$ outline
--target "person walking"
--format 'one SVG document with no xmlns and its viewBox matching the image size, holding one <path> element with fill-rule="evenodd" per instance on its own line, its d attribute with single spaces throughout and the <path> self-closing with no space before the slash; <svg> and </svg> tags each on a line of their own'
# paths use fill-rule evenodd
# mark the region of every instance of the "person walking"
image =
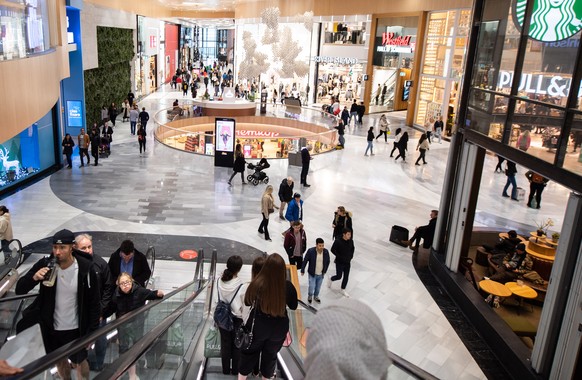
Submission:
<svg viewBox="0 0 582 380">
<path fill-rule="evenodd" d="M 240 173 L 243 186 L 246 184 L 244 177 L 246 161 L 243 153 L 241 144 L 237 144 L 235 148 L 235 159 L 233 167 L 233 172 L 231 176 L 228 181 L 229 186 L 233 184 L 231 182 L 237 173 Z"/>
<path fill-rule="evenodd" d="M 227 259 L 226 267 L 218 281 L 218 298 L 222 301 L 230 304 L 230 310 L 232 314 L 233 326 L 233 330 L 229 331 L 219 327 L 221 342 L 221 350 L 222 372 L 226 375 L 238 375 L 240 352 L 234 344 L 235 337 L 235 333 L 243 323 L 243 308 L 245 292 L 241 288 L 245 286 L 242 281 L 238 276 L 243 264 L 242 258 L 236 254 Z"/>
<path fill-rule="evenodd" d="M 147 134 L 147 123 L 149 120 L 149 113 L 147 112 L 145 107 L 142 107 L 142 111 L 139 114 L 139 118 L 142 126 L 146 132 Z"/>
<path fill-rule="evenodd" d="M 136 125 L 139 118 L 139 113 L 137 107 L 138 106 L 131 107 L 131 110 L 129 111 L 130 131 L 132 135 L 136 135 Z"/>
<path fill-rule="evenodd" d="M 312 185 L 307 184 L 307 176 L 309 171 L 310 161 L 312 160 L 311 156 L 309 152 L 309 148 L 306 146 L 301 149 L 302 168 L 300 177 L 301 181 L 301 185 L 306 186 L 304 187 L 309 187 Z"/>
<path fill-rule="evenodd" d="M 291 223 L 295 221 L 302 221 L 303 217 L 303 200 L 301 200 L 301 196 L 299 193 L 295 193 L 292 200 L 289 203 L 285 214 L 285 218 Z"/>
<path fill-rule="evenodd" d="M 434 124 L 435 137 L 438 137 L 438 141 L 440 145 L 442 142 L 442 132 L 444 128 L 444 124 L 442 120 L 442 116 L 438 115 L 437 119 Z"/>
<path fill-rule="evenodd" d="M 431 137 L 432 137 L 434 125 L 434 119 L 431 118 L 426 122 L 425 127 L 425 131 L 428 143 L 432 143 Z"/>
<path fill-rule="evenodd" d="M 312 303 L 313 297 L 317 303 L 321 303 L 319 296 L 321 285 L 330 263 L 330 257 L 329 252 L 325 247 L 323 238 L 316 238 L 316 246 L 311 248 L 306 252 L 301 269 L 301 275 L 304 276 L 306 267 L 307 267 L 309 285 L 308 286 L 308 302 Z"/>
<path fill-rule="evenodd" d="M 94 166 L 98 166 L 99 150 L 99 148 L 101 140 L 100 136 L 99 131 L 96 125 L 94 125 L 91 131 L 91 137 L 90 135 L 91 145 L 91 154 L 94 159 Z"/>
<path fill-rule="evenodd" d="M 114 104 L 116 103 L 111 103 L 111 104 L 108 110 L 108 116 L 114 128 L 116 124 L 116 118 L 118 115 L 118 110 L 116 105 Z"/>
<path fill-rule="evenodd" d="M 78 138 L 79 154 L 81 163 L 80 167 L 84 167 L 84 156 L 88 157 L 87 158 L 87 165 L 90 165 L 90 157 L 88 151 L 90 140 L 89 136 L 85 133 L 85 131 L 82 127 L 78 136 Z"/>
<path fill-rule="evenodd" d="M 67 133 L 61 144 L 63 148 L 63 153 L 66 157 L 67 163 L 68 164 L 67 168 L 70 169 L 72 168 L 72 160 L 73 148 L 75 144 L 69 133 Z"/>
<path fill-rule="evenodd" d="M 331 288 L 333 282 L 342 279 L 341 288 L 341 294 L 348 298 L 350 297 L 346 290 L 352 261 L 355 249 L 350 229 L 345 228 L 342 232 L 342 238 L 335 240 L 330 251 L 336 256 L 335 261 L 336 267 L 336 274 L 329 278 L 328 287 Z"/>
<path fill-rule="evenodd" d="M 397 127 L 395 135 L 394 144 L 392 151 L 391 150 L 390 156 L 392 159 L 394 151 L 398 149 L 398 147 L 399 141 L 402 136 L 402 129 Z"/>
<path fill-rule="evenodd" d="M 280 219 L 285 220 L 284 214 L 285 205 L 289 203 L 293 198 L 293 191 L 294 185 L 293 178 L 290 176 L 285 179 L 283 179 L 279 187 L 278 194 L 280 202 L 279 215 Z"/>
<path fill-rule="evenodd" d="M 144 154 L 146 151 L 146 147 L 147 135 L 142 125 L 141 124 L 137 132 L 138 140 L 140 151 L 140 156 L 142 153 L 142 149 Z"/>
<path fill-rule="evenodd" d="M 345 105 L 341 113 L 341 118 L 343 122 L 344 126 L 348 127 L 349 125 L 350 113 L 347 108 Z"/>
<path fill-rule="evenodd" d="M 353 239 L 352 216 L 351 212 L 347 212 L 344 206 L 338 206 L 337 210 L 334 213 L 334 218 L 332 222 L 332 226 L 333 230 L 332 235 L 334 240 L 342 237 L 344 228 L 351 231 L 351 235 Z"/>
<path fill-rule="evenodd" d="M 339 143 L 336 147 L 336 149 L 344 149 L 345 147 L 345 137 L 344 139 L 345 131 L 345 127 L 342 120 L 341 119 L 338 121 L 338 125 L 334 127 L 334 128 L 338 130 L 338 139 Z"/>
<path fill-rule="evenodd" d="M 130 108 L 129 103 L 127 99 L 126 98 L 122 104 L 122 122 L 125 122 L 129 120 L 129 116 Z"/>
<path fill-rule="evenodd" d="M 503 173 L 503 170 L 502 165 L 505 160 L 505 158 L 498 154 L 497 155 L 498 161 L 497 165 L 495 169 L 495 173 L 497 173 L 499 171 L 501 173 Z"/>
<path fill-rule="evenodd" d="M 387 143 L 387 137 L 389 129 L 389 124 L 390 124 L 386 117 L 387 116 L 383 114 L 380 118 L 379 123 L 379 133 L 375 139 L 376 140 L 383 135 L 384 135 L 385 142 Z"/>
<path fill-rule="evenodd" d="M 507 177 L 507 180 L 504 188 L 502 194 L 503 197 L 509 197 L 507 190 L 511 184 L 512 188 L 511 199 L 518 202 L 517 193 L 517 189 L 516 176 L 517 172 L 516 165 L 514 162 L 507 160 L 506 168 L 505 173 Z"/>
<path fill-rule="evenodd" d="M 429 145 L 428 138 L 426 134 L 422 134 L 418 142 L 416 150 L 417 150 L 421 153 L 420 154 L 416 161 L 415 165 L 420 165 L 419 162 L 422 158 L 423 164 L 427 164 L 425 157 L 426 151 L 430 150 L 429 149 Z"/>
<path fill-rule="evenodd" d="M 527 206 L 533 208 L 532 202 L 535 195 L 536 205 L 536 209 L 540 209 L 541 205 L 541 195 L 549 179 L 544 177 L 539 174 L 530 170 L 525 173 L 525 175 L 528 180 L 530 184 L 530 191 Z"/>
<path fill-rule="evenodd" d="M 358 115 L 358 122 L 360 126 L 363 124 L 363 117 L 365 113 L 366 109 L 363 100 L 358 107 L 357 111 Z"/>
<path fill-rule="evenodd" d="M 355 98 L 350 108 L 350 118 L 349 122 L 351 123 L 352 119 L 354 122 L 354 126 L 355 128 L 358 121 L 358 106 Z"/>
<path fill-rule="evenodd" d="M 286 310 L 286 306 L 293 310 L 297 309 L 298 304 L 297 293 L 293 284 L 286 279 L 286 271 L 285 262 L 279 254 L 275 253 L 267 257 L 262 269 L 249 285 L 245 293 L 244 303 L 248 306 L 254 305 L 246 322 L 246 331 L 252 331 L 253 337 L 250 347 L 241 348 L 238 380 L 245 380 L 260 360 L 260 372 L 264 380 L 273 378 L 277 360 L 277 355 L 285 340 L 289 329 L 289 319 Z"/>
<path fill-rule="evenodd" d="M 398 149 L 399 153 L 397 157 L 395 159 L 395 163 L 398 159 L 398 158 L 402 157 L 404 164 L 405 162 L 408 140 L 408 132 L 403 132 L 403 133 L 399 140 L 398 145 Z"/>
<path fill-rule="evenodd" d="M 306 235 L 303 225 L 300 221 L 295 221 L 291 223 L 291 228 L 286 232 L 284 240 L 284 248 L 287 254 L 291 265 L 296 265 L 297 269 L 302 268 L 303 254 L 306 250 L 307 246 L 307 242 Z"/>
<path fill-rule="evenodd" d="M 371 126 L 368 131 L 367 136 L 367 147 L 365 151 L 365 156 L 368 156 L 368 151 L 370 151 L 371 155 L 374 156 L 373 149 L 374 138 L 375 136 L 374 132 L 374 128 L 375 127 Z"/>
<path fill-rule="evenodd" d="M 264 234 L 265 240 L 272 241 L 268 230 L 269 215 L 274 212 L 274 209 L 279 208 L 275 205 L 274 200 L 272 195 L 273 189 L 272 185 L 268 185 L 263 193 L 261 200 L 261 208 L 262 220 L 258 230 L 259 234 Z"/>
</svg>

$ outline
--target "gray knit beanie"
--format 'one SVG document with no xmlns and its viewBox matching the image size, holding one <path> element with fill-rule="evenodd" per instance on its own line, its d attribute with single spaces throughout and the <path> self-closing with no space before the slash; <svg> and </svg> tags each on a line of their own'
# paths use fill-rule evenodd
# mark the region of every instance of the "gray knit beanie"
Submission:
<svg viewBox="0 0 582 380">
<path fill-rule="evenodd" d="M 305 362 L 306 380 L 314 379 L 321 380 L 386 379 L 391 362 L 388 356 L 388 349 L 383 327 L 379 318 L 369 306 L 355 299 L 342 299 L 342 300 L 320 309 L 314 319 L 308 335 L 306 344 L 307 356 Z"/>
</svg>

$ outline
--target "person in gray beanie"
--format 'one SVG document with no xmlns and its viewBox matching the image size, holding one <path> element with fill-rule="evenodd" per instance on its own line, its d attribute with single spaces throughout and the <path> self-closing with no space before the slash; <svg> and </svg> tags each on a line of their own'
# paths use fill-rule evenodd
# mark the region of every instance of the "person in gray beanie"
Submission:
<svg viewBox="0 0 582 380">
<path fill-rule="evenodd" d="M 391 362 L 388 355 L 387 343 L 383 327 L 379 318 L 369 306 L 355 299 L 343 299 L 319 310 L 309 331 L 306 344 L 307 356 L 305 362 L 306 380 L 315 379 L 321 380 L 376 379 L 386 379 Z"/>
</svg>

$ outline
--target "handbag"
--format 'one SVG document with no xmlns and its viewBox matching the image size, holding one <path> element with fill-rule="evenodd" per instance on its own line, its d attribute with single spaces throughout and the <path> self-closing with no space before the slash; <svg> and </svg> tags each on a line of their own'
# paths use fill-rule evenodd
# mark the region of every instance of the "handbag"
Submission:
<svg viewBox="0 0 582 380">
<path fill-rule="evenodd" d="M 274 213 L 274 208 L 269 208 L 268 211 L 269 214 Z"/>
<path fill-rule="evenodd" d="M 207 332 L 205 337 L 204 356 L 207 358 L 216 358 L 221 357 L 221 345 L 220 334 L 217 328 L 212 325 Z"/>
<path fill-rule="evenodd" d="M 256 309 L 253 317 L 250 331 L 246 331 L 246 327 L 243 323 L 239 327 L 235 332 L 235 338 L 234 343 L 237 349 L 245 350 L 249 349 L 252 343 L 253 339 L 253 333 L 256 313 Z M 253 309 L 255 303 L 253 301 Z"/>
</svg>

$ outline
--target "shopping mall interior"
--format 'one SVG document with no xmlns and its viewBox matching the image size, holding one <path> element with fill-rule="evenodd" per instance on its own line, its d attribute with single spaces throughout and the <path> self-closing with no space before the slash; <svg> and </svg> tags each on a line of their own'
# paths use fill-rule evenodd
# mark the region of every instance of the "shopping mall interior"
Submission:
<svg viewBox="0 0 582 380">
<path fill-rule="evenodd" d="M 136 3 L 101 0 L 0 0 L 0 115 L 0 204 L 9 208 L 13 233 L 0 272 L 1 337 L 9 364 L 24 367 L 22 378 L 57 377 L 55 363 L 103 336 L 109 341 L 104 367 L 91 371 L 90 379 L 123 378 L 133 368 L 141 379 L 180 378 L 226 379 L 218 358 L 205 355 L 205 340 L 211 330 L 216 284 L 229 256 L 240 255 L 244 261 L 239 278 L 250 282 L 253 259 L 278 252 L 289 263 L 283 236 L 290 223 L 274 212 L 268 225 L 271 239 L 260 233 L 262 196 L 271 184 L 277 207 L 279 185 L 291 176 L 303 203 L 303 224 L 309 248 L 320 237 L 332 248 L 334 213 L 342 205 L 351 214 L 355 251 L 345 295 L 337 284 L 321 287 L 321 303 L 308 302 L 308 278 L 287 264 L 287 274 L 303 303 L 289 312 L 291 344 L 278 353 L 277 377 L 306 378 L 309 332 L 318 310 L 350 298 L 370 306 L 381 320 L 389 359 L 378 366 L 387 369 L 388 378 L 451 379 L 581 379 L 582 303 L 582 51 L 580 47 L 582 1 L 522 0 L 362 1 L 286 0 L 144 0 Z M 124 239 L 132 239 L 154 270 L 148 286 L 166 293 L 164 300 L 155 301 L 47 355 L 31 349 L 24 355 L 10 351 L 17 321 L 37 295 L 15 296 L 13 286 L 38 260 L 52 252 L 52 236 L 61 229 L 92 234 L 95 253 L 108 260 Z M 83 165 L 76 145 L 69 166 L 62 141 L 67 133 L 77 145 L 81 129 L 90 132 L 94 124 L 104 131 L 90 164 Z M 431 210 L 439 210 L 432 243 L 413 250 L 401 242 L 430 221 Z M 128 98 L 150 115 L 141 149 L 130 120 Z M 147 326 L 128 351 L 122 352 L 116 334 L 138 319 Z M 250 167 L 233 177 L 234 144 L 239 144 L 248 165 L 267 159 L 270 166 L 259 173 Z M 502 250 L 512 229 L 526 251 L 515 271 L 503 268 L 514 259 L 515 246 Z M 301 149 L 312 152 L 306 183 L 301 184 Z M 395 160 L 403 131 L 409 136 L 405 160 Z M 423 163 L 418 148 L 426 132 L 433 134 Z M 374 134 L 372 154 L 368 154 L 370 129 Z M 387 134 L 381 134 L 383 114 L 388 122 Z"/>
</svg>

